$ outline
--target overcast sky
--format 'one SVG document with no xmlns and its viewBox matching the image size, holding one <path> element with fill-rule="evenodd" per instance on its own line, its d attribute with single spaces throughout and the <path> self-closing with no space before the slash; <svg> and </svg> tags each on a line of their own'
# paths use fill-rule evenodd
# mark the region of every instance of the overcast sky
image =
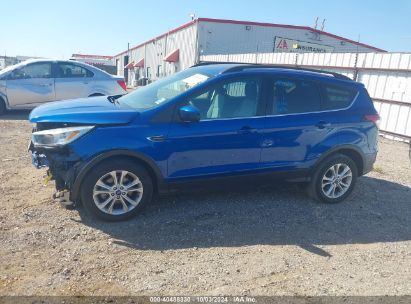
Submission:
<svg viewBox="0 0 411 304">
<path fill-rule="evenodd" d="M 2 0 L 1 4 L 0 33 L 0 54 L 39 56 L 43 57 L 68 58 L 74 53 L 113 55 L 126 49 L 128 41 L 133 46 L 189 21 L 191 12 L 198 17 L 218 18 L 309 26 L 313 26 L 316 16 L 326 20 L 325 31 L 355 40 L 359 37 L 361 42 L 390 51 L 401 52 L 411 52 L 411 0 L 314 0 L 310 1 L 296 0 L 160 0 L 141 1 L 137 0 L 123 0 L 119 1 L 109 0 Z"/>
</svg>

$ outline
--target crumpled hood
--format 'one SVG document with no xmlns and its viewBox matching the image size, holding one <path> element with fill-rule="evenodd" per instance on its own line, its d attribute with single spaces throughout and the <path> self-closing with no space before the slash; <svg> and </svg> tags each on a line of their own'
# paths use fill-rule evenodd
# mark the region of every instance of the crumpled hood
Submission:
<svg viewBox="0 0 411 304">
<path fill-rule="evenodd" d="M 41 122 L 62 122 L 73 123 L 96 124 L 118 124 L 129 123 L 138 115 L 139 115 L 137 111 L 128 107 L 109 102 L 106 96 L 102 96 L 98 97 L 93 97 L 54 102 L 47 103 L 32 110 L 29 117 L 29 121 L 34 123 Z"/>
</svg>

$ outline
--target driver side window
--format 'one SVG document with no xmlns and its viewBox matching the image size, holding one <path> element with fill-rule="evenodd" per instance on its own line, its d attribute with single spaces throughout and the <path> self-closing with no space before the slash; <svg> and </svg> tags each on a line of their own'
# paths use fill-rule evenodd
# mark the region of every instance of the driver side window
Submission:
<svg viewBox="0 0 411 304">
<path fill-rule="evenodd" d="M 10 77 L 11 80 L 24 79 L 32 79 L 51 78 L 51 63 L 43 62 L 45 63 L 36 63 L 27 65 L 13 71 Z"/>
<path fill-rule="evenodd" d="M 226 80 L 210 88 L 191 98 L 188 103 L 198 108 L 199 112 L 200 112 L 201 120 L 220 119 L 232 118 L 249 117 L 257 116 L 259 103 L 261 95 L 261 82 L 259 78 L 253 77 L 245 77 L 243 78 L 239 78 Z"/>
</svg>

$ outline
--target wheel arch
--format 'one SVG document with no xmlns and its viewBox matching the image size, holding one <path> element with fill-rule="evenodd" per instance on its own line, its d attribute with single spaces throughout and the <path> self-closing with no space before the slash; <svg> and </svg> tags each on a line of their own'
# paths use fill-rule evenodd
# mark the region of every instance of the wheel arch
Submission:
<svg viewBox="0 0 411 304">
<path fill-rule="evenodd" d="M 143 165 L 149 174 L 153 181 L 154 192 L 159 192 L 163 189 L 164 185 L 163 178 L 160 170 L 157 166 L 153 160 L 142 154 L 127 150 L 114 150 L 98 155 L 92 159 L 79 169 L 74 181 L 70 190 L 71 194 L 70 200 L 76 201 L 80 196 L 82 182 L 87 175 L 92 169 L 94 167 L 104 161 L 120 158 L 127 158 L 139 163 L 139 164 Z"/>
<path fill-rule="evenodd" d="M 0 94 L 0 115 L 4 114 L 8 109 L 8 106 L 5 98 L 2 97 L 2 94 Z"/>
<path fill-rule="evenodd" d="M 4 102 L 6 108 L 9 108 L 7 96 L 4 94 L 0 92 L 0 99 L 3 103 Z"/>
<path fill-rule="evenodd" d="M 329 150 L 325 153 L 318 159 L 313 167 L 316 168 L 327 158 L 333 155 L 338 154 L 342 154 L 350 158 L 354 161 L 357 166 L 358 172 L 358 176 L 364 175 L 363 174 L 363 173 L 365 161 L 364 153 L 357 147 L 352 145 L 340 145 L 342 146 L 337 146 Z"/>
</svg>

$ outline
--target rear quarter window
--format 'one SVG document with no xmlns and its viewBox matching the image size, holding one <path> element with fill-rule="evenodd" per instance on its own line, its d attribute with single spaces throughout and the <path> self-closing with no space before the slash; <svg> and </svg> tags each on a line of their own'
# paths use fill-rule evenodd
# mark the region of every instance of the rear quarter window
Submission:
<svg viewBox="0 0 411 304">
<path fill-rule="evenodd" d="M 338 86 L 330 85 L 323 85 L 324 105 L 324 110 L 330 110 L 341 109 L 346 108 L 351 105 L 358 91 L 347 87 Z"/>
</svg>

